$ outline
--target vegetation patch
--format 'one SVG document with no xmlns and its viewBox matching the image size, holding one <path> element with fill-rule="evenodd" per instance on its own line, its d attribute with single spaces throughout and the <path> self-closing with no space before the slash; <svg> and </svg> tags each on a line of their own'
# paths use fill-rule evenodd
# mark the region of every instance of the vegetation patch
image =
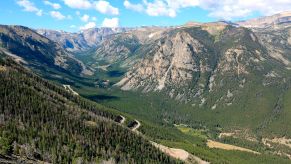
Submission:
<svg viewBox="0 0 291 164">
<path fill-rule="evenodd" d="M 4 72 L 8 69 L 4 66 L 1 66 L 0 64 L 0 72 Z"/>
<path fill-rule="evenodd" d="M 175 125 L 175 127 L 176 127 L 182 132 L 186 134 L 194 137 L 198 137 L 203 139 L 207 139 L 207 137 L 208 139 L 207 134 L 205 130 L 195 129 L 191 128 L 186 125 L 182 124 L 178 125 Z"/>
</svg>

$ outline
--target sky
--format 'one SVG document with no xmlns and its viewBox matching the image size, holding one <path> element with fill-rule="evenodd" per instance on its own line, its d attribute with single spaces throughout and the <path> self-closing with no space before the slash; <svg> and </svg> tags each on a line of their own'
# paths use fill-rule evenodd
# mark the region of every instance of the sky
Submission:
<svg viewBox="0 0 291 164">
<path fill-rule="evenodd" d="M 264 16 L 286 11 L 291 11 L 291 0 L 0 0 L 0 24 L 15 25 L 21 25 L 33 28 L 41 28 L 67 31 L 74 32 L 90 28 L 99 27 L 122 27 L 155 26 L 172 26 L 184 24 L 190 21 L 201 22 L 211 22 L 220 20 L 235 21 L 242 20 Z"/>
</svg>

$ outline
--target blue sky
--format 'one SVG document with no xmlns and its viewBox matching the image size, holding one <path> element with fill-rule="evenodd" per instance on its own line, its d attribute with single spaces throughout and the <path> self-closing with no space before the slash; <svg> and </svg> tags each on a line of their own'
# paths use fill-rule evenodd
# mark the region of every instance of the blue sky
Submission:
<svg viewBox="0 0 291 164">
<path fill-rule="evenodd" d="M 5 24 L 22 25 L 34 28 L 43 28 L 70 31 L 77 31 L 88 28 L 105 26 L 110 27 L 120 26 L 125 27 L 148 26 L 152 25 L 163 26 L 180 25 L 190 21 L 203 22 L 208 22 L 220 20 L 227 20 L 234 21 L 258 17 L 265 15 L 269 15 L 284 11 L 291 10 L 291 0 L 285 0 L 212 0 L 0 0 L 0 24 Z"/>
</svg>

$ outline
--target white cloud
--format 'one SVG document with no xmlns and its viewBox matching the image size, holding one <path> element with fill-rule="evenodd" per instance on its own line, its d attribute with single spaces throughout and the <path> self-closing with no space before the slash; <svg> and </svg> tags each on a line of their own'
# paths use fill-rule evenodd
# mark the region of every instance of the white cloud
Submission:
<svg viewBox="0 0 291 164">
<path fill-rule="evenodd" d="M 112 6 L 111 5 L 110 3 L 104 0 L 100 0 L 96 2 L 94 2 L 95 9 L 101 13 L 103 14 L 118 15 L 119 13 L 119 9 Z"/>
<path fill-rule="evenodd" d="M 66 18 L 66 16 L 65 16 L 59 12 L 57 11 L 51 11 L 50 14 L 53 18 L 55 18 L 59 20 L 62 20 Z"/>
<path fill-rule="evenodd" d="M 90 17 L 89 15 L 85 14 L 80 18 L 83 22 L 88 22 Z"/>
<path fill-rule="evenodd" d="M 63 0 L 66 5 L 72 8 L 81 9 L 95 9 L 101 13 L 103 14 L 118 15 L 119 13 L 119 9 L 115 7 L 112 6 L 108 1 L 104 0 L 93 1 L 85 0 Z"/>
<path fill-rule="evenodd" d="M 200 1 L 201 0 L 166 0 L 167 3 L 170 8 L 177 9 L 189 7 L 194 7 L 199 5 Z"/>
<path fill-rule="evenodd" d="M 221 19 L 231 20 L 237 18 L 244 18 L 254 13 L 258 12 L 263 15 L 271 15 L 279 12 L 286 11 L 291 11 L 291 0 L 143 0 L 143 2 L 138 4 L 134 4 L 130 3 L 130 0 L 125 0 L 124 3 L 125 8 L 140 12 L 142 11 L 151 16 L 163 16 L 174 17 L 184 8 L 194 7 L 198 7 L 208 11 L 209 12 L 209 16 Z"/>
<path fill-rule="evenodd" d="M 182 8 L 193 7 L 198 6 L 199 2 L 199 0 L 152 0 L 154 1 L 143 0 L 143 3 L 137 4 L 132 4 L 129 0 L 125 0 L 124 3 L 125 8 L 140 12 L 144 12 L 143 11 L 149 15 L 150 16 L 161 16 L 176 17 L 177 13 Z"/>
<path fill-rule="evenodd" d="M 76 15 L 79 16 L 80 14 L 80 12 L 78 11 L 76 11 Z"/>
<path fill-rule="evenodd" d="M 53 3 L 47 0 L 45 0 L 44 3 L 45 4 L 50 6 L 57 10 L 58 9 L 62 8 L 61 7 L 61 5 L 57 3 Z"/>
<path fill-rule="evenodd" d="M 38 10 L 36 13 L 37 16 L 42 16 L 43 15 L 43 11 L 42 10 Z"/>
<path fill-rule="evenodd" d="M 144 10 L 144 8 L 142 4 L 133 4 L 131 3 L 127 0 L 125 0 L 124 3 L 125 8 L 128 9 L 139 12 L 143 12 Z"/>
<path fill-rule="evenodd" d="M 71 25 L 70 28 L 76 28 L 76 25 Z"/>
<path fill-rule="evenodd" d="M 110 19 L 111 18 L 106 18 L 103 20 L 102 27 L 118 27 L 119 25 L 119 19 L 118 18 L 114 18 Z"/>
<path fill-rule="evenodd" d="M 150 2 L 144 1 L 147 7 L 146 9 L 146 13 L 151 16 L 163 16 L 176 17 L 176 10 L 174 8 L 170 8 L 167 3 L 161 0 L 157 0 L 152 3 Z"/>
<path fill-rule="evenodd" d="M 92 8 L 92 4 L 87 0 L 64 0 L 64 3 L 68 6 L 72 8 L 81 9 L 88 9 Z"/>
<path fill-rule="evenodd" d="M 205 9 L 210 11 L 210 12 L 209 16 L 230 20 L 236 18 L 243 18 L 257 12 L 261 13 L 263 15 L 271 15 L 279 12 L 291 10 L 291 1 L 289 0 L 229 0 L 217 1 L 211 0 L 203 1 L 201 0 L 200 4 L 201 8 Z"/>
<path fill-rule="evenodd" d="M 81 30 L 84 30 L 96 27 L 96 23 L 94 22 L 90 22 L 86 24 L 85 25 L 80 27 Z"/>
<path fill-rule="evenodd" d="M 18 5 L 24 8 L 24 11 L 30 12 L 34 12 L 36 15 L 41 16 L 42 16 L 43 13 L 42 10 L 37 8 L 34 4 L 35 3 L 33 3 L 28 0 L 18 0 L 17 3 Z"/>
</svg>

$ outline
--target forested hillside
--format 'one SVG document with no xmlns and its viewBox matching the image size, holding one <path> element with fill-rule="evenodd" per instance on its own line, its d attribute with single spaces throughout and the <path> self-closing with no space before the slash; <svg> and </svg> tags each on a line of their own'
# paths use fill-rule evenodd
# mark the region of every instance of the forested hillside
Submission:
<svg viewBox="0 0 291 164">
<path fill-rule="evenodd" d="M 90 75 L 90 71 L 86 69 L 83 63 L 73 57 L 70 53 L 65 50 L 58 44 L 39 34 L 32 29 L 22 26 L 18 26 L 0 25 L 0 50 L 5 52 L 9 55 L 27 65 L 39 71 L 43 71 L 48 73 L 48 69 L 55 72 L 65 72 L 69 74 L 82 75 Z"/>
<path fill-rule="evenodd" d="M 0 151 L 2 162 L 13 161 L 28 161 L 32 162 L 43 161 L 53 163 L 71 163 L 80 162 L 85 163 L 109 160 L 121 163 L 174 163 L 179 162 L 170 158 L 156 149 L 147 141 L 142 137 L 135 134 L 128 129 L 119 125 L 112 120 L 116 118 L 116 115 L 111 113 L 107 108 L 71 94 L 63 89 L 51 83 L 40 78 L 16 63 L 3 54 L 1 54 L 0 63 L 0 132 Z"/>
</svg>

